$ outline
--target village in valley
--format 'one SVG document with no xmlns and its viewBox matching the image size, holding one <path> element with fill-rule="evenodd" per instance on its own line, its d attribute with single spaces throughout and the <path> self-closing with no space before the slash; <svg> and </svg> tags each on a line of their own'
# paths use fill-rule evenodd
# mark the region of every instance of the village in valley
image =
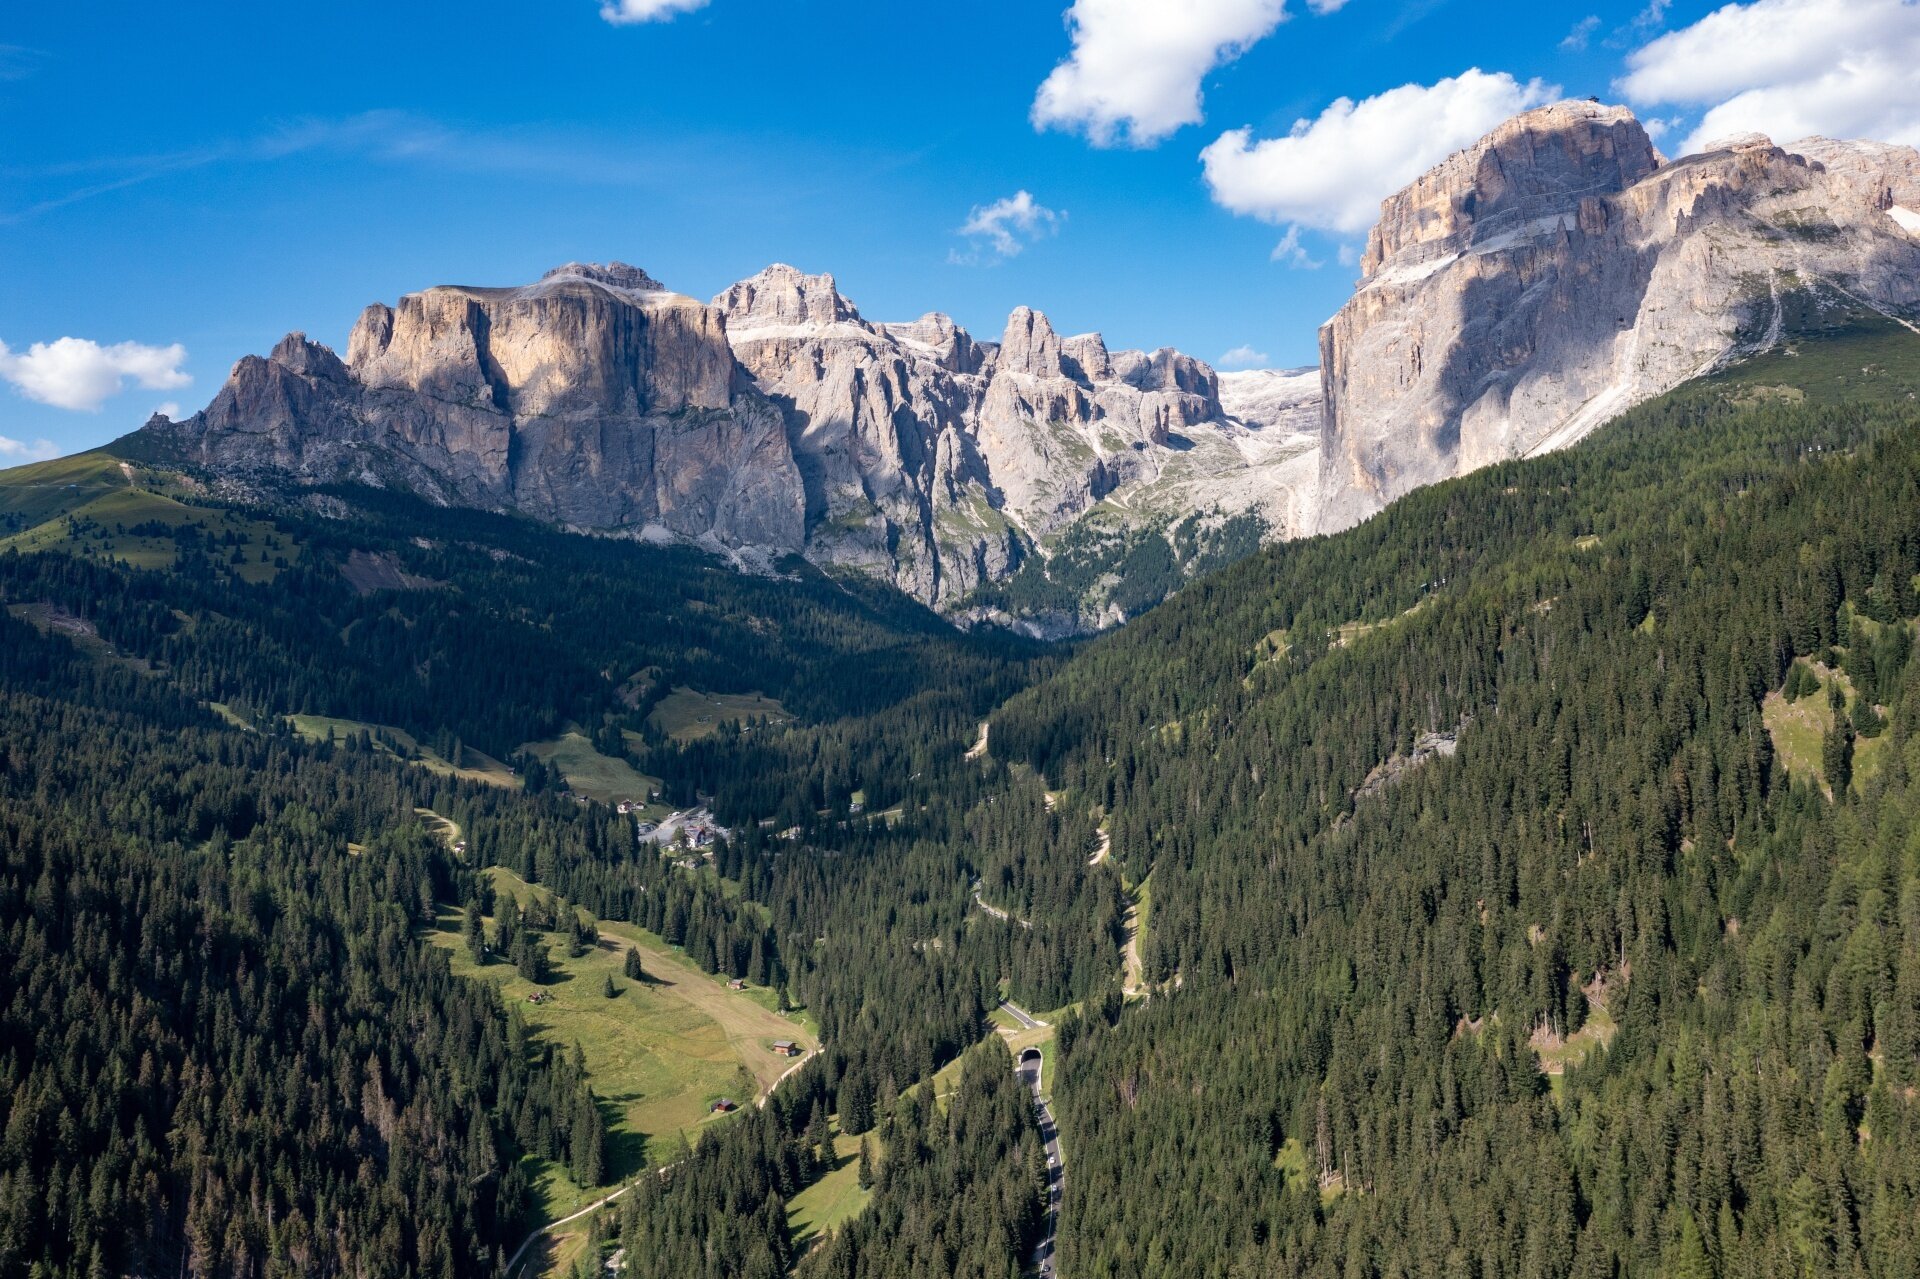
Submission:
<svg viewBox="0 0 1920 1279">
<path fill-rule="evenodd" d="M 676 811 L 657 822 L 643 818 L 636 825 L 636 838 L 640 844 L 654 844 L 664 853 L 681 852 L 677 863 L 688 869 L 696 868 L 700 859 L 712 860 L 715 841 L 730 837 L 730 830 L 719 825 L 709 808 L 703 805 L 689 810 Z M 631 801 L 621 801 L 616 807 L 622 814 L 643 812 L 645 807 Z"/>
</svg>

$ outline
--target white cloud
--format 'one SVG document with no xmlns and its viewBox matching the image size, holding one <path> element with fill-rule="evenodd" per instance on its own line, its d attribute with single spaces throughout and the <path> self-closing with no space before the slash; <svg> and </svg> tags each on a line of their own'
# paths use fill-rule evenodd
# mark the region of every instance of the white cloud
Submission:
<svg viewBox="0 0 1920 1279">
<path fill-rule="evenodd" d="M 153 413 L 175 421 L 180 420 L 182 415 L 182 406 L 176 401 L 169 400 L 163 402 L 155 407 Z"/>
<path fill-rule="evenodd" d="M 1690 152 L 1715 139 L 1746 132 L 1762 132 L 1783 143 L 1814 134 L 1912 144 L 1920 143 L 1920 4 L 1912 0 L 1757 0 L 1725 5 L 1694 24 L 1655 39 L 1628 56 L 1629 72 L 1616 85 L 1634 103 L 1709 107 L 1680 149 Z"/>
<path fill-rule="evenodd" d="M 1269 367 L 1270 357 L 1265 353 L 1258 351 L 1251 346 L 1242 344 L 1224 353 L 1216 362 L 1216 367 L 1223 370 L 1257 369 Z"/>
<path fill-rule="evenodd" d="M 983 206 L 974 206 L 958 233 L 969 238 L 976 247 L 967 254 L 950 253 L 950 261 L 969 263 L 977 260 L 982 247 L 1002 260 L 1020 254 L 1025 244 L 1055 233 L 1066 215 L 1037 203 L 1028 190 L 1022 189 L 1013 196 L 1000 199 Z"/>
<path fill-rule="evenodd" d="M 97 412 L 108 398 L 120 393 L 129 379 L 147 389 L 175 389 L 191 384 L 192 378 L 179 367 L 188 358 L 185 348 L 177 343 L 163 348 L 128 341 L 106 347 L 87 339 L 64 337 L 52 343 L 35 343 L 24 353 L 16 353 L 0 342 L 0 376 L 27 398 L 64 409 Z"/>
<path fill-rule="evenodd" d="M 1508 74 L 1471 70 L 1428 86 L 1409 84 L 1357 102 L 1345 97 L 1335 100 L 1317 119 L 1297 121 L 1289 136 L 1255 142 L 1246 127 L 1225 133 L 1200 153 L 1214 201 L 1234 212 L 1271 221 L 1347 233 L 1363 231 L 1377 218 L 1380 201 L 1456 150 L 1465 147 L 1517 112 L 1553 99 L 1560 91 L 1537 80 L 1521 83 Z"/>
<path fill-rule="evenodd" d="M 1275 29 L 1285 16 L 1285 0 L 1187 0 L 1176 5 L 1163 0 L 1075 0 L 1066 15 L 1073 45 L 1072 55 L 1055 68 L 1038 90 L 1031 114 L 1035 128 L 1082 129 L 1096 145 L 1151 146 L 1181 128 L 1202 120 L 1201 85 L 1209 70 L 1232 61 Z"/>
<path fill-rule="evenodd" d="M 1577 51 L 1586 49 L 1592 36 L 1601 24 L 1601 19 L 1596 15 L 1590 15 L 1578 21 L 1559 45 L 1562 50 Z"/>
<path fill-rule="evenodd" d="M 1350 243 L 1343 243 L 1337 247 L 1336 258 L 1340 266 L 1349 267 L 1357 266 L 1361 256 L 1358 249 Z"/>
<path fill-rule="evenodd" d="M 9 465 L 27 462 L 48 460 L 60 455 L 61 449 L 50 440 L 41 439 L 29 444 L 0 435 L 0 459 L 6 459 Z"/>
<path fill-rule="evenodd" d="M 32 75 L 46 56 L 43 51 L 19 45 L 0 44 L 0 82 L 20 80 Z"/>
<path fill-rule="evenodd" d="M 1310 256 L 1300 241 L 1300 226 L 1294 225 L 1289 227 L 1286 233 L 1270 254 L 1270 261 L 1285 262 L 1290 268 L 1317 270 L 1325 263 Z"/>
<path fill-rule="evenodd" d="M 603 0 L 599 15 L 610 24 L 626 25 L 668 20 L 680 13 L 693 11 L 704 7 L 709 0 Z"/>
</svg>

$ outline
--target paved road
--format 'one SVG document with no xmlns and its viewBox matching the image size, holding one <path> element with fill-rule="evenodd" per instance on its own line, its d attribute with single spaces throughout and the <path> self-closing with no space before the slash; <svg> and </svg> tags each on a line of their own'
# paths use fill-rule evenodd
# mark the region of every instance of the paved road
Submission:
<svg viewBox="0 0 1920 1279">
<path fill-rule="evenodd" d="M 998 1006 L 1000 1010 L 1004 1011 L 1025 1029 L 1029 1030 L 1041 1028 L 1047 1024 L 1034 1017 L 1019 1006 L 1007 1000 L 1002 1000 Z"/>
<path fill-rule="evenodd" d="M 1017 1070 L 1033 1092 L 1035 1109 L 1047 1159 L 1048 1173 L 1046 1232 L 1034 1253 L 1033 1263 L 1040 1279 L 1056 1279 L 1055 1254 L 1060 1211 L 1064 1187 L 1064 1162 L 1059 1145 L 1057 1128 L 1049 1106 L 1043 1098 L 1042 1081 L 1044 1058 L 1037 1049 L 1029 1049 L 1022 1057 Z"/>
</svg>

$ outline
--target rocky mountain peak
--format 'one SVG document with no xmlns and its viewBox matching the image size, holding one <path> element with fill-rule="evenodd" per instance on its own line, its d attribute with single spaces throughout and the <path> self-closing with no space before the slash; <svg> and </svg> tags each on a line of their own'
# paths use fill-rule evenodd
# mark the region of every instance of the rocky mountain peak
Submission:
<svg viewBox="0 0 1920 1279">
<path fill-rule="evenodd" d="M 1655 171 L 1663 163 L 1648 134 L 1628 109 L 1589 101 L 1565 101 L 1522 113 L 1455 154 L 1382 203 L 1381 219 L 1370 235 L 1361 269 L 1369 279 L 1386 267 L 1424 262 L 1508 234 L 1523 234 L 1541 221 L 1576 214 L 1585 200 L 1617 194 Z"/>
<path fill-rule="evenodd" d="M 1449 158 L 1384 203 L 1359 290 L 1320 331 L 1325 405 L 1318 524 L 1327 532 L 1364 518 L 1413 488 L 1501 460 L 1569 446 L 1635 405 L 1737 360 L 1780 345 L 1807 316 L 1854 309 L 1910 327 L 1920 312 L 1920 154 L 1908 148 L 1815 139 L 1782 147 L 1759 135 L 1736 137 L 1667 163 L 1623 108 L 1574 101 L 1526 112 Z"/>
<path fill-rule="evenodd" d="M 970 334 L 944 313 L 930 312 L 914 321 L 886 323 L 876 326 L 881 336 L 916 349 L 950 372 L 968 374 L 980 373 L 985 361 L 986 353 Z"/>
<path fill-rule="evenodd" d="M 347 375 L 347 369 L 333 350 L 324 345 L 310 340 L 304 333 L 296 331 L 288 334 L 274 347 L 269 356 L 271 361 L 305 376 L 334 380 L 344 379 Z"/>
<path fill-rule="evenodd" d="M 1113 381 L 1116 377 L 1113 359 L 1105 344 L 1103 336 L 1097 332 L 1072 336 L 1061 340 L 1062 365 L 1065 372 L 1083 382 Z"/>
<path fill-rule="evenodd" d="M 1045 315 L 1025 306 L 1019 306 L 1011 313 L 1001 342 L 997 371 L 1015 373 L 1038 377 L 1057 377 L 1062 375 L 1062 343 Z"/>
<path fill-rule="evenodd" d="M 751 277 L 734 284 L 713 299 L 710 305 L 727 316 L 731 331 L 790 327 L 825 328 L 839 323 L 863 324 L 856 306 L 839 292 L 832 274 L 808 274 L 786 264 L 773 264 Z"/>
<path fill-rule="evenodd" d="M 615 261 L 603 264 L 595 264 L 572 262 L 551 269 L 542 276 L 542 282 L 574 278 L 585 280 L 608 287 L 638 293 L 666 292 L 666 288 L 641 268 Z"/>
</svg>

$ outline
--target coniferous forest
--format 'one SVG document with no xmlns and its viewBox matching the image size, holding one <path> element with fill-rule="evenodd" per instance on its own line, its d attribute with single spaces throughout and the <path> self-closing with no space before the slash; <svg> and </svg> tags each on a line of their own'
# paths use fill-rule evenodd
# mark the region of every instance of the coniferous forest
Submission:
<svg viewBox="0 0 1920 1279">
<path fill-rule="evenodd" d="M 1047 1232 L 1041 1130 L 993 1019 L 1003 997 L 1050 1018 L 1047 1078 L 1067 1168 L 1056 1264 L 1061 1275 L 1909 1276 L 1920 1266 L 1920 485 L 1920 414 L 1907 404 L 1756 402 L 1706 383 L 1640 408 L 1577 448 L 1418 491 L 1350 532 L 1266 549 L 1201 579 L 1116 633 L 1072 647 L 956 630 L 880 588 L 795 566 L 755 578 L 686 552 L 586 537 L 351 489 L 239 512 L 301 552 L 267 580 L 244 581 L 218 544 L 183 546 L 171 569 L 130 568 L 89 547 L 114 532 L 75 525 L 61 548 L 0 557 L 0 1275 L 495 1275 L 539 1221 L 529 1171 L 544 1161 L 607 1185 L 606 1097 L 576 1051 L 542 1036 L 425 938 L 443 911 L 471 919 L 472 950 L 537 975 L 563 911 L 532 918 L 494 898 L 487 868 L 506 869 L 596 919 L 640 925 L 709 973 L 776 989 L 817 1024 L 822 1049 L 772 1093 L 651 1168 L 593 1221 L 588 1270 L 615 1255 L 628 1276 L 1017 1276 Z M 637 816 L 582 799 L 523 745 L 573 728 L 730 830 L 694 871 L 637 839 Z M 427 770 L 371 733 L 305 741 L 292 715 L 359 721 L 514 765 L 514 787 Z M 678 688 L 770 695 L 792 715 L 676 740 L 652 714 Z M 820 1237 L 796 1237 L 788 1205 L 836 1172 L 835 1137 L 860 1142 L 861 1207 Z M 346 570 L 358 553 L 401 567 L 369 590 Z M 428 828 L 424 809 L 466 832 L 459 851 Z"/>
</svg>

